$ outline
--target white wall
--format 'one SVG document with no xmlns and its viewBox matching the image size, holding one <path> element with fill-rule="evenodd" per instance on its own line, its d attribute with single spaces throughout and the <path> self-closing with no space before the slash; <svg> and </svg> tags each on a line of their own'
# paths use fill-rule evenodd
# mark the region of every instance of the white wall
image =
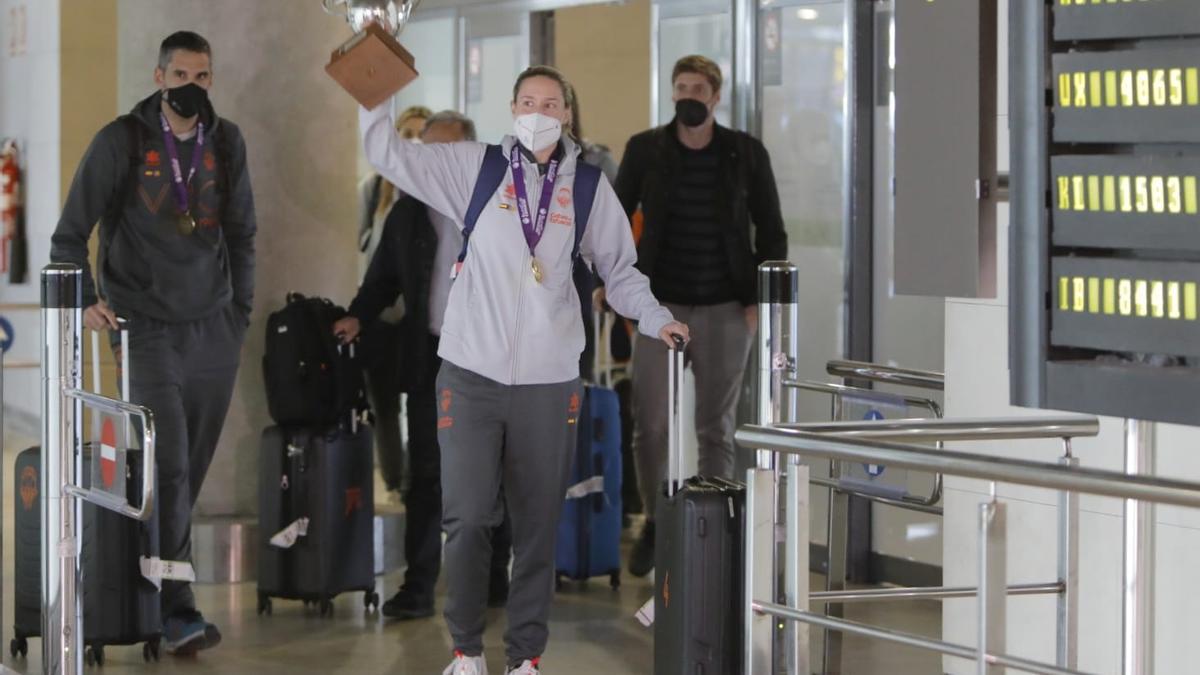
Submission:
<svg viewBox="0 0 1200 675">
<path fill-rule="evenodd" d="M 947 416 L 959 417 L 1042 414 L 1008 405 L 1007 279 L 1008 209 L 999 212 L 999 296 L 996 300 L 948 299 L 946 305 Z M 1081 514 L 1079 669 L 1089 672 L 1114 673 L 1120 670 L 1121 556 L 1121 505 L 1118 500 L 1084 497 Z M 1164 507 L 1158 510 L 1156 573 L 1156 673 L 1195 672 L 1192 642 L 1200 623 L 1195 617 L 1195 571 L 1200 560 L 1200 512 Z M 1049 491 L 1001 485 L 999 495 L 1008 506 L 1009 540 L 1008 553 L 1009 583 L 1044 582 L 1056 578 L 1056 495 Z M 987 486 L 980 481 L 953 479 L 947 485 L 944 552 L 946 585 L 976 584 L 977 539 L 976 522 L 977 505 L 987 498 Z M 1008 651 L 1018 656 L 1054 661 L 1054 599 L 1049 597 L 1012 599 L 1009 604 Z M 1191 481 L 1200 479 L 1200 433 L 1193 429 L 1161 424 L 1158 439 L 1158 474 Z M 1123 452 L 1121 420 L 1103 419 L 1101 437 L 1076 442 L 1075 450 L 1084 467 L 1121 470 Z M 944 638 L 952 643 L 976 644 L 975 601 L 946 602 L 943 615 Z M 971 451 L 1052 462 L 1061 452 L 1056 442 L 972 444 Z M 1007 170 L 1007 0 L 1001 0 L 999 137 L 1002 172 Z M 943 665 L 948 673 L 974 673 L 973 665 L 948 657 Z"/>
<path fill-rule="evenodd" d="M 25 284 L 9 285 L 6 274 L 0 282 L 0 300 L 4 303 L 38 303 L 40 299 L 39 270 L 48 262 L 50 237 L 57 222 L 60 206 L 60 85 L 59 0 L 0 0 L 0 114 L 0 137 L 16 137 L 20 142 L 25 166 L 26 214 L 30 272 Z M 8 428 L 25 436 L 37 436 L 40 416 L 40 376 L 38 370 L 8 370 L 6 374 L 4 401 L 9 413 L 5 420 Z M 0 311 L 13 323 L 17 340 L 7 358 L 11 362 L 40 360 L 40 318 L 37 310 Z M 23 6 L 27 21 L 28 49 L 23 55 L 10 55 L 11 10 Z"/>
</svg>

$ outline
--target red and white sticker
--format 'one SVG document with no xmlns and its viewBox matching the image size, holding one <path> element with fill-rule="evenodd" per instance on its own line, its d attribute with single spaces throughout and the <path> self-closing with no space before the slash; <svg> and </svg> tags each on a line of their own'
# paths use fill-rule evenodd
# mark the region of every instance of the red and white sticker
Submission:
<svg viewBox="0 0 1200 675">
<path fill-rule="evenodd" d="M 116 477 L 117 463 L 116 434 L 112 419 L 106 418 L 103 422 L 100 443 L 100 459 L 101 479 L 105 488 L 112 488 Z"/>
</svg>

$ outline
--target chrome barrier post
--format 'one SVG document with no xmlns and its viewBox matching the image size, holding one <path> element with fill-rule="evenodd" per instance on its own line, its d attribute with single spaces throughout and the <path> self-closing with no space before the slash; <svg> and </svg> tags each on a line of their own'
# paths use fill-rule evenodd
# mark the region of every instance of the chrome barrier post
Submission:
<svg viewBox="0 0 1200 675">
<path fill-rule="evenodd" d="M 82 606 L 78 586 L 81 574 L 77 529 L 82 523 L 81 501 L 65 492 L 65 487 L 75 485 L 82 474 L 81 437 L 82 403 L 67 393 L 80 388 L 80 348 L 82 336 L 82 272 L 77 265 L 51 264 L 42 271 L 42 322 L 43 326 L 41 476 L 42 518 L 42 652 L 44 673 L 58 675 L 77 675 L 83 668 Z"/>
<path fill-rule="evenodd" d="M 747 472 L 745 519 L 746 527 L 744 552 L 745 566 L 744 635 L 744 675 L 768 675 L 773 672 L 774 620 L 771 615 L 754 610 L 754 602 L 762 600 L 774 601 L 775 568 L 774 564 L 776 507 L 775 502 L 775 477 L 773 469 L 751 468 Z"/>
<path fill-rule="evenodd" d="M 830 485 L 827 504 L 827 543 L 826 592 L 844 591 L 847 571 L 849 528 L 849 494 Z M 826 630 L 824 634 L 821 670 L 822 675 L 840 675 L 842 667 L 842 653 L 843 634 L 838 631 Z M 843 418 L 843 399 L 841 395 L 834 395 L 831 418 L 836 422 Z M 842 464 L 836 460 L 829 460 L 829 477 L 832 484 L 841 480 Z M 844 608 L 841 604 L 827 603 L 825 607 L 825 616 L 844 619 Z"/>
<path fill-rule="evenodd" d="M 1153 661 L 1154 629 L 1153 620 L 1154 584 L 1154 508 L 1152 504 L 1135 500 L 1124 500 L 1122 647 L 1122 675 L 1149 675 L 1154 672 Z M 1125 474 L 1151 476 L 1155 471 L 1155 425 L 1149 421 L 1125 420 Z"/>
<path fill-rule="evenodd" d="M 978 622 L 979 642 L 976 675 L 1000 675 L 1006 671 L 988 656 L 1006 654 L 1006 608 L 1008 596 L 1006 561 L 1006 506 L 993 499 L 980 505 L 979 514 L 980 540 L 979 561 Z"/>
<path fill-rule="evenodd" d="M 1076 669 L 1078 658 L 1078 595 L 1080 499 L 1078 494 L 1064 491 L 1059 493 L 1058 576 L 1062 589 L 1057 598 L 1056 665 L 1068 669 Z M 1061 465 L 1075 469 L 1079 468 L 1079 460 L 1072 455 L 1070 439 L 1065 439 L 1065 456 L 1059 460 Z"/>
<path fill-rule="evenodd" d="M 796 398 L 784 384 L 784 380 L 793 378 L 797 365 L 799 328 L 798 323 L 798 271 L 795 265 L 785 261 L 769 261 L 759 265 L 759 303 L 758 352 L 758 424 L 768 425 L 796 419 Z M 758 468 L 775 468 L 773 453 L 761 450 L 757 454 Z"/>
<path fill-rule="evenodd" d="M 799 611 L 809 611 L 809 467 L 798 462 L 799 457 L 788 457 L 787 466 L 787 513 L 785 548 L 785 587 L 788 606 Z M 787 672 L 802 675 L 809 674 L 809 629 L 807 624 L 793 620 L 788 622 L 784 642 L 787 646 Z"/>
</svg>

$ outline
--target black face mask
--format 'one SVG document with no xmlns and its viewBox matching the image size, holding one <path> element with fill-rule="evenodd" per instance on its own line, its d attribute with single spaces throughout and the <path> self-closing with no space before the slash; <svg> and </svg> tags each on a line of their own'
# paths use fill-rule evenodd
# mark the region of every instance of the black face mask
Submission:
<svg viewBox="0 0 1200 675">
<path fill-rule="evenodd" d="M 208 91 L 193 82 L 186 85 L 166 90 L 166 100 L 173 111 L 185 119 L 189 119 L 199 114 L 208 103 Z"/>
<path fill-rule="evenodd" d="M 702 125 L 708 119 L 709 111 L 707 106 L 699 100 L 687 98 L 689 99 L 681 99 L 676 102 L 676 117 L 679 122 L 688 127 L 696 127 Z"/>
</svg>

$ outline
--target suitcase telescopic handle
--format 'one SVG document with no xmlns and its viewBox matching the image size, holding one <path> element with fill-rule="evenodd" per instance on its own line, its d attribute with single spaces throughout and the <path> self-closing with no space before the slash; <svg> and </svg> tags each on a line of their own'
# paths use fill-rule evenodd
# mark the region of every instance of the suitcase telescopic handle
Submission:
<svg viewBox="0 0 1200 675">
<path fill-rule="evenodd" d="M 683 485 L 683 430 L 681 410 L 683 375 L 685 363 L 684 353 L 686 342 L 682 335 L 672 334 L 673 345 L 668 352 L 668 466 L 667 495 L 671 498 Z"/>
</svg>

